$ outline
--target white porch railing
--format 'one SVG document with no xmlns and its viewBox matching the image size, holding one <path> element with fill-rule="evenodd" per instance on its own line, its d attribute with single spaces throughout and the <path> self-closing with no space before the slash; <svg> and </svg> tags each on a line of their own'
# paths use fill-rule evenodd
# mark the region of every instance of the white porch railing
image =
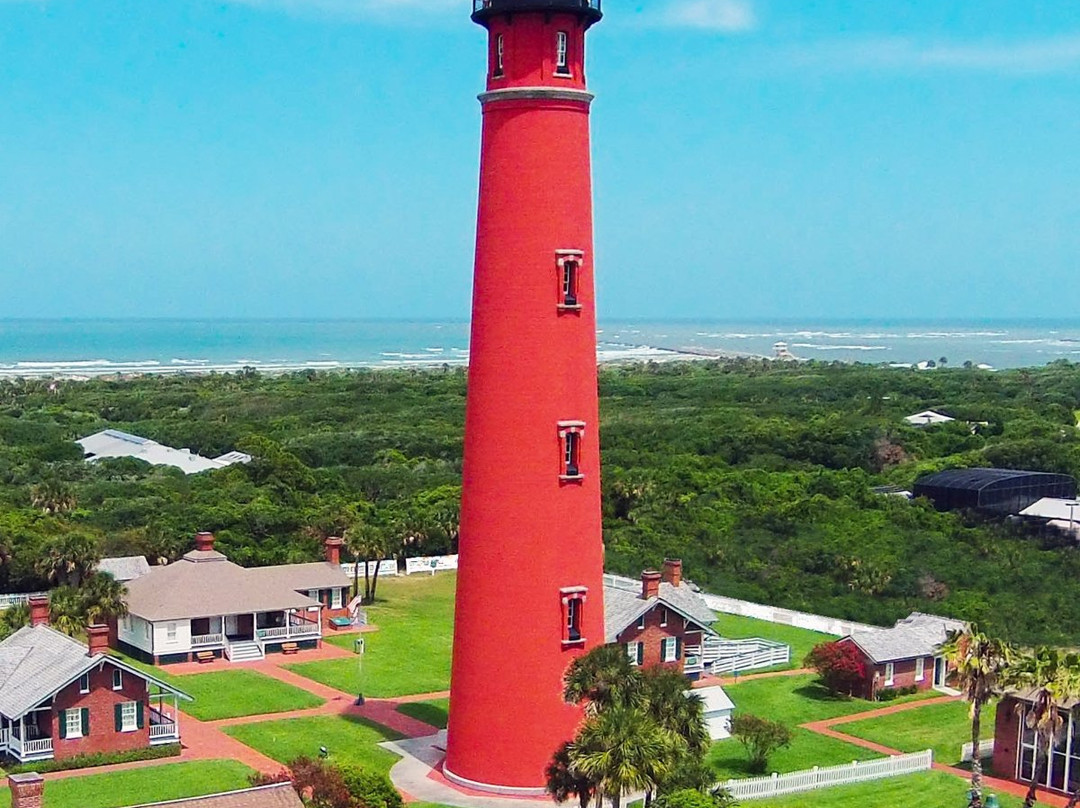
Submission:
<svg viewBox="0 0 1080 808">
<path fill-rule="evenodd" d="M 46 738 L 24 741 L 12 735 L 9 740 L 9 749 L 15 756 L 24 761 L 33 758 L 40 758 L 51 757 L 53 750 L 52 738 Z"/>
<path fill-rule="evenodd" d="M 151 742 L 165 740 L 173 739 L 178 737 L 178 730 L 176 722 L 169 722 L 165 723 L 151 724 L 149 728 L 149 735 Z"/>
<path fill-rule="evenodd" d="M 9 747 L 10 741 L 10 734 L 11 736 L 10 728 L 0 729 L 0 750 L 5 750 Z"/>
<path fill-rule="evenodd" d="M 321 636 L 321 627 L 317 624 L 304 621 L 285 626 L 256 629 L 256 639 L 262 642 L 293 638 Z"/>
<path fill-rule="evenodd" d="M 306 637 L 321 635 L 321 627 L 319 624 L 306 621 L 302 621 L 289 626 L 288 637 Z"/>
<path fill-rule="evenodd" d="M 270 640 L 287 638 L 289 632 L 288 627 L 275 627 L 259 629 L 256 630 L 256 637 L 260 640 Z"/>
<path fill-rule="evenodd" d="M 880 779 L 928 770 L 932 767 L 932 749 L 921 752 L 835 766 L 756 778 L 729 780 L 718 784 L 740 800 L 748 800 L 764 798 L 846 784 Z"/>
<path fill-rule="evenodd" d="M 222 644 L 224 641 L 224 635 L 221 633 L 212 633 L 214 634 L 192 635 L 191 640 L 192 647 L 196 647 Z"/>
<path fill-rule="evenodd" d="M 979 745 L 979 755 L 980 759 L 992 756 L 994 749 L 994 738 L 980 740 Z M 962 745 L 961 758 L 962 763 L 972 762 L 972 744 L 969 742 Z"/>
<path fill-rule="evenodd" d="M 43 597 L 49 594 L 45 592 L 35 592 L 31 593 L 14 593 L 0 594 L 0 610 L 5 610 L 13 606 L 28 603 L 30 598 L 39 596 Z"/>
</svg>

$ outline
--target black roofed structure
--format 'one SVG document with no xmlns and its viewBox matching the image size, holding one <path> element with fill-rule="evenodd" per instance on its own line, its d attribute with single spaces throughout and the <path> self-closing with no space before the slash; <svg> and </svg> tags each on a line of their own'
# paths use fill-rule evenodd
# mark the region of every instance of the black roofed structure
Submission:
<svg viewBox="0 0 1080 808">
<path fill-rule="evenodd" d="M 1069 475 L 1034 471 L 990 468 L 947 469 L 921 478 L 914 484 L 914 497 L 926 496 L 940 511 L 970 508 L 1003 515 L 1017 514 L 1043 497 L 1075 498 L 1077 490 L 1076 480 Z"/>
</svg>

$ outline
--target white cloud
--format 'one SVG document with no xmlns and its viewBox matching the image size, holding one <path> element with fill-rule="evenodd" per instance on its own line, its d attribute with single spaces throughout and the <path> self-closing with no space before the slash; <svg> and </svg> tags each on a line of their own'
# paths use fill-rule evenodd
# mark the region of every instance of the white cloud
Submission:
<svg viewBox="0 0 1080 808">
<path fill-rule="evenodd" d="M 664 24 L 675 27 L 684 27 L 726 32 L 741 32 L 753 29 L 757 22 L 753 7 L 745 0 L 675 0 L 667 5 L 660 19 Z"/>
<path fill-rule="evenodd" d="M 785 51 L 782 60 L 790 65 L 838 70 L 877 69 L 890 70 L 951 70 L 1024 74 L 1043 74 L 1080 69 L 1080 33 L 1053 37 L 1013 41 L 988 41 L 968 43 L 948 42 L 923 42 L 902 38 L 886 38 L 831 42 Z"/>
</svg>

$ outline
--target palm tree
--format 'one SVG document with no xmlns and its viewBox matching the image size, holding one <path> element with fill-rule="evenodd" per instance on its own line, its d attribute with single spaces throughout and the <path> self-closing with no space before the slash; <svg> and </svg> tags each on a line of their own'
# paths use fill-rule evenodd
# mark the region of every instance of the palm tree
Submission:
<svg viewBox="0 0 1080 808">
<path fill-rule="evenodd" d="M 84 603 L 80 592 L 72 587 L 63 586 L 52 591 L 50 599 L 50 624 L 59 631 L 70 636 L 76 636 L 84 630 L 87 624 Z"/>
<path fill-rule="evenodd" d="M 1037 802 L 1037 788 L 1042 760 L 1046 757 L 1051 739 L 1060 732 L 1064 722 L 1062 704 L 1080 693 L 1080 657 L 1075 653 L 1066 653 L 1053 648 L 1042 647 L 1020 657 L 1003 671 L 1002 684 L 1025 694 L 1024 723 L 1034 734 L 1034 757 L 1028 791 L 1023 804 L 1023 808 L 1031 808 Z"/>
<path fill-rule="evenodd" d="M 969 712 L 971 720 L 971 740 L 973 749 L 969 808 L 982 808 L 982 769 L 981 758 L 978 752 L 981 732 L 981 709 L 994 697 L 999 694 L 1001 676 L 1015 654 L 1007 644 L 979 632 L 977 627 L 973 624 L 963 631 L 950 633 L 942 649 L 943 654 L 955 671 L 960 689 L 969 705 Z"/>
<path fill-rule="evenodd" d="M 93 574 L 85 584 L 81 593 L 87 622 L 91 625 L 126 616 L 128 612 L 126 600 L 127 590 L 124 584 L 116 580 L 108 573 L 99 572 Z"/>
<path fill-rule="evenodd" d="M 704 762 L 704 756 L 712 744 L 705 721 L 703 700 L 698 693 L 687 692 L 687 681 L 681 672 L 668 668 L 656 666 L 643 671 L 640 686 L 644 702 L 644 710 L 667 736 L 667 747 L 671 771 L 688 771 Z M 651 805 L 653 793 L 649 788 L 645 795 L 645 808 Z"/>
<path fill-rule="evenodd" d="M 66 513 L 75 510 L 77 503 L 76 497 L 71 486 L 59 481 L 44 481 L 31 487 L 30 492 L 31 504 L 46 514 L 51 515 Z"/>
<path fill-rule="evenodd" d="M 36 565 L 37 572 L 50 582 L 63 586 L 72 586 L 77 587 L 90 575 L 102 556 L 99 544 L 95 538 L 79 531 L 66 534 L 49 546 L 45 554 Z"/>
<path fill-rule="evenodd" d="M 579 804 L 579 808 L 588 808 L 591 800 L 596 791 L 597 783 L 591 779 L 582 775 L 573 768 L 570 755 L 571 742 L 564 742 L 556 751 L 546 770 L 546 790 L 557 803 L 561 804 L 576 796 Z"/>
<path fill-rule="evenodd" d="M 612 808 L 620 808 L 622 797 L 636 791 L 655 789 L 670 769 L 669 742 L 667 735 L 645 712 L 625 705 L 614 705 L 588 718 L 568 750 L 571 769 L 597 783 L 597 792 L 611 800 Z"/>
<path fill-rule="evenodd" d="M 580 704 L 584 702 L 588 713 L 592 716 L 610 707 L 626 705 L 641 705 L 643 698 L 641 683 L 642 675 L 639 669 L 631 665 L 624 647 L 619 644 L 611 644 L 596 647 L 584 655 L 573 660 L 564 676 L 564 700 L 571 704 Z"/>
<path fill-rule="evenodd" d="M 28 604 L 24 603 L 20 603 L 11 606 L 0 614 L 0 640 L 9 636 L 22 627 L 29 625 L 30 621 L 30 613 Z"/>
<path fill-rule="evenodd" d="M 358 582 L 360 561 L 364 560 L 365 583 L 364 602 L 371 603 L 375 600 L 379 570 L 379 563 L 389 552 L 389 540 L 386 532 L 374 523 L 357 519 L 344 532 L 344 539 L 347 547 L 354 557 L 354 590 L 359 593 Z M 371 562 L 375 562 L 374 575 L 371 574 Z"/>
</svg>

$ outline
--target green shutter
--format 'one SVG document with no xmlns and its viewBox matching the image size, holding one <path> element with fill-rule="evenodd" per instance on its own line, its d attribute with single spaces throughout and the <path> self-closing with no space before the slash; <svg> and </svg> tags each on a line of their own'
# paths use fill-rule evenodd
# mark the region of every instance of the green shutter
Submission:
<svg viewBox="0 0 1080 808">
<path fill-rule="evenodd" d="M 67 711 L 62 709 L 59 713 L 59 735 L 60 739 L 66 739 L 67 735 Z"/>
<path fill-rule="evenodd" d="M 85 737 L 89 735 L 90 731 L 90 712 L 88 708 L 81 708 L 81 725 L 82 735 Z"/>
<path fill-rule="evenodd" d="M 682 638 L 676 638 L 676 660 L 681 660 L 683 653 L 683 642 Z"/>
<path fill-rule="evenodd" d="M 639 666 L 643 665 L 644 657 L 643 651 L 644 643 L 639 641 L 637 644 L 637 663 Z"/>
<path fill-rule="evenodd" d="M 144 726 L 144 704 L 139 700 L 136 704 L 136 724 L 138 729 L 142 729 Z"/>
<path fill-rule="evenodd" d="M 122 706 L 121 702 L 114 705 L 115 731 L 118 732 L 122 731 L 123 723 Z"/>
</svg>

